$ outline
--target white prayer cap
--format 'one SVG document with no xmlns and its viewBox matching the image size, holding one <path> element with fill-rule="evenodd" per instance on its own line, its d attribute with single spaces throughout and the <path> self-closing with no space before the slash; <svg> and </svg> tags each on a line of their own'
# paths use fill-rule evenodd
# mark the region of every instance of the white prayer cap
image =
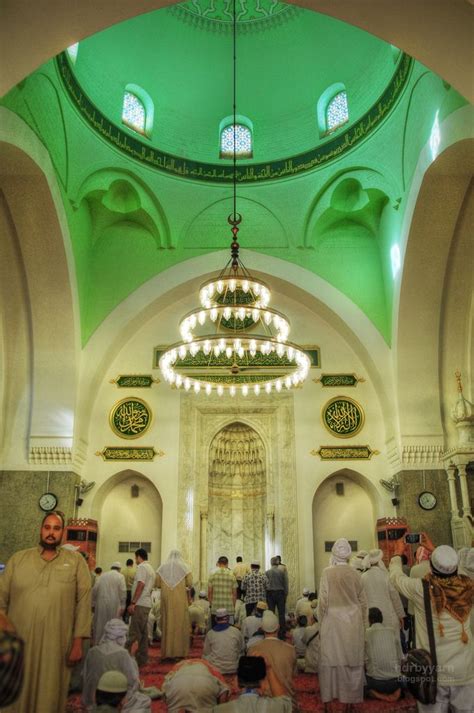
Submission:
<svg viewBox="0 0 474 713">
<path fill-rule="evenodd" d="M 220 619 L 227 618 L 229 615 L 228 611 L 224 608 L 218 608 L 215 613 L 216 619 Z"/>
<path fill-rule="evenodd" d="M 276 615 L 270 610 L 266 610 L 263 614 L 262 619 L 262 628 L 264 632 L 268 633 L 272 633 L 276 631 L 279 627 L 279 621 Z"/>
<path fill-rule="evenodd" d="M 363 559 L 369 554 L 368 551 L 364 550 L 359 550 L 356 555 L 357 558 L 359 559 Z"/>
<path fill-rule="evenodd" d="M 252 561 L 251 564 L 252 567 L 260 567 L 260 562 L 256 561 Z"/>
<path fill-rule="evenodd" d="M 374 565 L 381 561 L 383 557 L 383 553 L 381 549 L 374 549 L 369 551 L 369 559 L 370 565 Z"/>
<path fill-rule="evenodd" d="M 351 564 L 356 570 L 360 572 L 364 572 L 366 570 L 365 561 L 365 557 L 361 558 L 357 555 L 351 562 Z"/>
<path fill-rule="evenodd" d="M 65 543 L 67 544 L 62 545 L 62 549 L 64 549 L 70 551 L 77 551 L 80 549 L 79 546 L 76 546 L 70 543 Z"/>
<path fill-rule="evenodd" d="M 460 549 L 458 553 L 459 559 L 459 569 L 460 573 L 470 577 L 470 578 L 474 578 L 474 548 L 465 547 Z"/>
<path fill-rule="evenodd" d="M 351 547 L 347 539 L 343 538 L 339 538 L 334 544 L 331 551 L 333 558 L 335 562 L 343 562 L 348 560 L 352 552 Z"/>
<path fill-rule="evenodd" d="M 116 561 L 112 563 L 110 567 L 112 569 L 120 569 L 122 568 L 122 564 L 118 561 Z"/>
<path fill-rule="evenodd" d="M 447 545 L 442 545 L 435 548 L 431 555 L 431 563 L 434 569 L 438 571 L 439 573 L 448 575 L 452 574 L 457 570 L 459 561 L 456 551 L 451 547 Z"/>
<path fill-rule="evenodd" d="M 199 593 L 199 597 L 201 598 L 205 598 L 207 597 L 207 593 L 203 590 L 202 589 Z"/>
<path fill-rule="evenodd" d="M 305 596 L 309 595 L 310 591 L 309 588 L 305 587 L 304 587 L 302 591 L 303 595 Z"/>
<path fill-rule="evenodd" d="M 105 672 L 100 678 L 98 682 L 97 687 L 100 691 L 116 693 L 126 692 L 128 688 L 128 682 L 126 677 L 122 672 L 115 670 L 111 670 Z"/>
</svg>

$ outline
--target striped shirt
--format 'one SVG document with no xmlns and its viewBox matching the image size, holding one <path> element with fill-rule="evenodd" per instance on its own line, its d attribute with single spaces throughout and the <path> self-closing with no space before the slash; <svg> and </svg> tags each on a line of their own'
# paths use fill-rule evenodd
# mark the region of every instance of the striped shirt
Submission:
<svg viewBox="0 0 474 713">
<path fill-rule="evenodd" d="M 379 623 L 374 623 L 365 631 L 365 654 L 367 675 L 378 680 L 387 680 L 399 678 L 400 673 L 400 668 L 401 652 L 399 635 L 392 627 Z"/>
</svg>

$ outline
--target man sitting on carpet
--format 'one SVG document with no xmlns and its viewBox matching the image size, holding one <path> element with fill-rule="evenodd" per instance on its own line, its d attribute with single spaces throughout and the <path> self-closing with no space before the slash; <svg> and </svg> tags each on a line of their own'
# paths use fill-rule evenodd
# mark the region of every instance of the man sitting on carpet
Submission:
<svg viewBox="0 0 474 713">
<path fill-rule="evenodd" d="M 296 671 L 296 652 L 294 646 L 283 641 L 278 638 L 279 621 L 276 615 L 270 611 L 265 611 L 262 618 L 262 626 L 265 636 L 264 640 L 249 648 L 248 652 L 250 656 L 263 656 L 265 660 L 270 666 L 273 673 L 283 687 L 286 695 L 292 697 L 294 693 L 293 684 L 293 676 Z M 268 680 L 266 684 L 271 684 Z"/>
<path fill-rule="evenodd" d="M 212 708 L 219 703 L 228 701 L 230 690 L 220 672 L 210 665 L 208 661 L 201 659 L 193 659 L 179 662 L 166 676 L 162 688 L 163 693 L 166 701 L 168 713 L 178 713 L 181 709 L 193 713 Z"/>
<path fill-rule="evenodd" d="M 244 644 L 247 650 L 249 642 L 257 632 L 261 631 L 262 619 L 263 614 L 268 608 L 266 601 L 258 601 L 254 613 L 244 619 L 241 630 L 244 641 Z M 263 630 L 261 636 L 258 638 L 263 638 Z"/>
<path fill-rule="evenodd" d="M 205 658 L 223 674 L 235 673 L 237 669 L 239 658 L 243 650 L 243 642 L 242 635 L 238 629 L 229 624 L 229 612 L 222 608 L 217 610 L 215 614 L 216 622 L 214 627 L 207 633 L 204 644 L 203 653 L 203 658 Z"/>
<path fill-rule="evenodd" d="M 213 708 L 213 713 L 292 713 L 292 703 L 291 698 L 287 696 L 284 688 L 272 672 L 271 665 L 266 663 L 264 658 L 259 656 L 242 656 L 239 661 L 237 674 L 239 687 L 244 689 L 239 698 Z M 262 695 L 261 685 L 264 680 L 269 681 L 272 689 L 272 697 Z"/>
<path fill-rule="evenodd" d="M 398 700 L 401 692 L 400 685 L 400 651 L 398 634 L 394 632 L 393 627 L 384 625 L 382 612 L 376 606 L 368 609 L 369 628 L 365 632 L 366 690 L 369 696 L 383 700 Z"/>
<path fill-rule="evenodd" d="M 124 647 L 127 639 L 128 626 L 120 619 L 112 619 L 105 625 L 103 635 L 100 643 L 89 650 L 85 661 L 83 673 L 83 682 L 82 701 L 85 706 L 90 708 L 94 702 L 94 694 L 99 681 L 105 672 L 112 671 L 119 672 L 124 675 L 127 682 L 127 705 L 132 696 L 136 702 L 139 698 L 142 710 L 151 710 L 150 698 L 139 691 L 140 683 L 137 663 Z"/>
</svg>

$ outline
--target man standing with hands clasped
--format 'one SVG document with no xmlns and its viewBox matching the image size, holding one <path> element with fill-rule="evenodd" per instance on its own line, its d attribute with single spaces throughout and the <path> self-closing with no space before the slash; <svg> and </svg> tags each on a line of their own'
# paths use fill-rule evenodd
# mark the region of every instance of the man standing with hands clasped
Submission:
<svg viewBox="0 0 474 713">
<path fill-rule="evenodd" d="M 91 582 L 89 570 L 83 557 L 75 552 L 60 547 L 64 529 L 64 515 L 56 511 L 45 515 L 41 525 L 39 546 L 20 551 L 11 557 L 0 580 L 0 612 L 8 615 L 18 634 L 25 643 L 25 662 L 23 687 L 16 703 L 8 709 L 9 713 L 59 713 L 65 709 L 70 676 L 70 668 L 82 659 L 82 639 L 89 638 L 91 625 Z"/>
</svg>

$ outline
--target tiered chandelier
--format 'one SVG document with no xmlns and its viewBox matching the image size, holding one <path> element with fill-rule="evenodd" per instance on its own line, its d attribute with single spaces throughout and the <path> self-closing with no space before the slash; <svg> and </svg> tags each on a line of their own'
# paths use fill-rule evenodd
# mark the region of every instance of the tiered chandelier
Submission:
<svg viewBox="0 0 474 713">
<path fill-rule="evenodd" d="M 242 217 L 236 210 L 236 189 L 237 183 L 236 160 L 236 8 L 233 0 L 233 129 L 234 133 L 233 152 L 233 212 L 228 218 L 232 233 L 231 256 L 223 270 L 215 277 L 202 285 L 199 292 L 200 306 L 183 317 L 180 323 L 181 342 L 172 345 L 160 356 L 159 365 L 164 379 L 174 387 L 188 391 L 234 395 L 238 393 L 244 395 L 276 392 L 297 387 L 306 379 L 310 366 L 309 356 L 299 347 L 288 341 L 290 326 L 286 316 L 269 306 L 271 295 L 268 285 L 251 275 L 240 260 L 238 234 Z"/>
</svg>

